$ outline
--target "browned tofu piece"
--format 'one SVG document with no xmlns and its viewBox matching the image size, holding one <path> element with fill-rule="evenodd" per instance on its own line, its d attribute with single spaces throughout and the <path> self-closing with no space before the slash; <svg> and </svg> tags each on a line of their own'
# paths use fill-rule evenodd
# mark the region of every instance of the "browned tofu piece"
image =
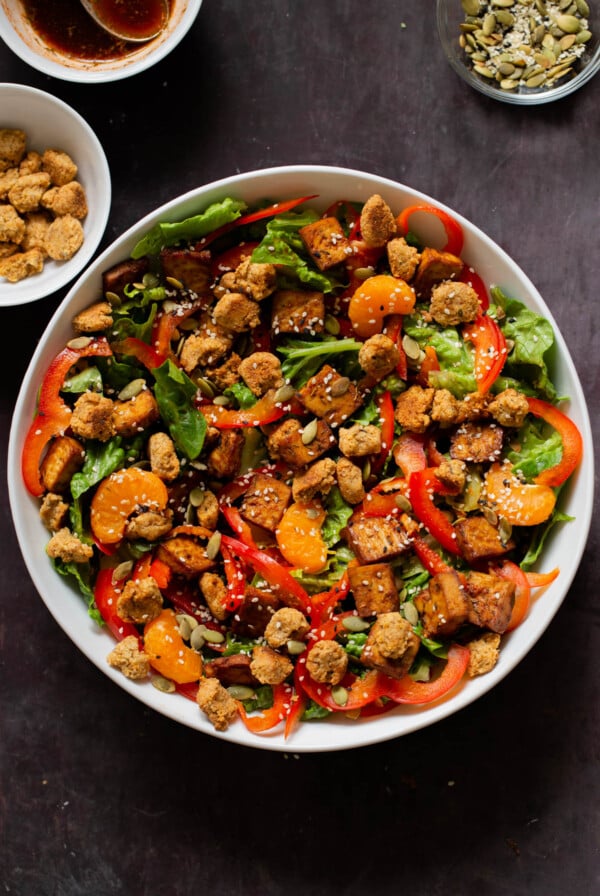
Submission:
<svg viewBox="0 0 600 896">
<path fill-rule="evenodd" d="M 171 277 L 178 281 L 186 288 L 198 294 L 208 292 L 212 279 L 210 257 L 210 252 L 191 249 L 176 249 L 166 248 L 160 252 L 160 263 L 164 277 Z"/>
<path fill-rule="evenodd" d="M 203 669 L 203 674 L 208 678 L 217 678 L 221 684 L 227 687 L 234 685 L 241 685 L 253 687 L 258 684 L 257 680 L 252 673 L 250 668 L 251 662 L 251 657 L 245 654 L 235 654 L 237 655 L 219 657 L 204 664 Z"/>
<path fill-rule="evenodd" d="M 446 637 L 455 633 L 468 619 L 470 606 L 465 590 L 457 574 L 453 571 L 438 573 L 430 579 L 428 587 L 415 597 L 414 602 L 421 618 L 425 635 L 429 637 Z"/>
<path fill-rule="evenodd" d="M 219 442 L 208 455 L 208 469 L 210 474 L 218 478 L 231 478 L 237 474 L 240 467 L 242 451 L 245 439 L 241 432 L 233 430 L 222 430 L 219 435 Z"/>
<path fill-rule="evenodd" d="M 349 579 L 357 610 L 360 616 L 374 616 L 398 610 L 398 591 L 395 584 L 394 575 L 390 564 L 383 563 L 379 564 L 363 565 L 348 568 Z"/>
<path fill-rule="evenodd" d="M 451 438 L 450 455 L 453 459 L 476 463 L 492 462 L 499 459 L 502 450 L 503 440 L 503 429 L 496 424 L 481 424 L 473 422 L 465 422 L 453 434 Z"/>
<path fill-rule="evenodd" d="M 365 666 L 376 669 L 394 678 L 401 678 L 410 670 L 420 646 L 420 641 L 418 637 L 413 631 L 411 625 L 397 611 L 379 615 L 370 630 L 361 657 L 361 661 Z"/>
<path fill-rule="evenodd" d="M 514 547 L 514 542 L 510 540 L 503 542 L 496 527 L 491 524 L 484 516 L 472 516 L 459 520 L 454 527 L 458 549 L 470 565 L 481 559 L 499 557 L 506 553 Z"/>
<path fill-rule="evenodd" d="M 330 428 L 324 420 L 318 420 L 315 438 L 306 446 L 302 441 L 303 426 L 296 418 L 288 418 L 271 432 L 267 440 L 267 447 L 270 455 L 273 459 L 283 461 L 293 468 L 298 469 L 306 466 L 329 450 L 334 443 L 335 439 Z"/>
<path fill-rule="evenodd" d="M 206 545 L 213 534 L 211 530 L 200 527 L 194 527 L 194 533 L 183 531 L 178 527 L 158 545 L 157 556 L 176 574 L 188 579 L 196 578 L 206 571 L 214 567 L 215 561 L 208 558 L 206 552 Z"/>
<path fill-rule="evenodd" d="M 355 385 L 345 377 L 340 374 L 331 366 L 326 363 L 316 375 L 312 377 L 298 393 L 298 397 L 305 408 L 316 416 L 326 421 L 330 426 L 337 427 L 346 421 L 362 404 L 362 399 Z"/>
<path fill-rule="evenodd" d="M 421 259 L 414 283 L 416 293 L 418 297 L 429 297 L 432 289 L 436 284 L 446 280 L 457 279 L 461 274 L 463 267 L 463 263 L 461 259 L 453 254 L 426 247 L 421 254 Z"/>
<path fill-rule="evenodd" d="M 482 573 L 472 572 L 467 575 L 466 589 L 470 606 L 468 617 L 470 622 L 478 626 L 500 634 L 506 630 L 511 618 L 515 595 L 515 584 L 498 576 Z"/>
<path fill-rule="evenodd" d="M 40 470 L 42 483 L 47 491 L 59 493 L 64 492 L 68 487 L 72 477 L 83 465 L 85 454 L 83 447 L 76 439 L 68 436 L 60 436 L 53 440 L 42 462 Z"/>
<path fill-rule="evenodd" d="M 340 223 L 335 217 L 326 217 L 300 228 L 299 233 L 307 249 L 318 268 L 322 271 L 327 270 L 346 261 L 352 250 L 349 242 L 344 233 Z"/>
<path fill-rule="evenodd" d="M 248 522 L 259 526 L 272 532 L 277 528 L 289 503 L 291 495 L 291 488 L 276 477 L 261 473 L 257 473 L 253 477 L 241 503 L 240 514 Z"/>
<path fill-rule="evenodd" d="M 126 437 L 130 437 L 142 432 L 158 419 L 160 414 L 156 400 L 150 389 L 144 389 L 131 399 L 115 401 L 113 405 L 113 424 L 116 434 Z"/>
<path fill-rule="evenodd" d="M 292 485 L 292 496 L 295 501 L 302 503 L 309 502 L 318 495 L 326 496 L 336 483 L 336 463 L 330 458 L 323 458 L 310 466 L 304 471 L 295 473 Z"/>
<path fill-rule="evenodd" d="M 244 599 L 231 620 L 230 626 L 234 634 L 241 637 L 254 638 L 262 637 L 267 626 L 273 615 L 281 607 L 280 602 L 276 596 L 269 592 L 261 590 L 252 586 L 246 586 Z"/>
<path fill-rule="evenodd" d="M 313 335 L 322 332 L 324 328 L 325 306 L 323 293 L 316 291 L 287 289 L 278 291 L 273 295 L 272 306 L 271 326 L 274 334 L 289 333 Z"/>
<path fill-rule="evenodd" d="M 401 521 L 386 518 L 366 517 L 359 516 L 349 522 L 346 530 L 350 545 L 361 564 L 375 563 L 382 560 L 390 559 L 401 554 L 407 550 L 409 545 L 409 540 Z"/>
<path fill-rule="evenodd" d="M 149 271 L 149 259 L 145 257 L 138 260 L 130 259 L 119 263 L 102 273 L 102 286 L 104 294 L 108 292 L 114 293 L 122 299 L 125 298 L 124 289 L 126 285 L 142 281 L 143 275 Z"/>
</svg>

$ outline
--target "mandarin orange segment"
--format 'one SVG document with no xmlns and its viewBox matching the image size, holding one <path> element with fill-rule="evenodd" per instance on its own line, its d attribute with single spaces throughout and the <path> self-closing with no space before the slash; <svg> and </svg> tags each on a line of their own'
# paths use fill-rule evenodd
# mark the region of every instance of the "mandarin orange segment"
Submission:
<svg viewBox="0 0 600 896">
<path fill-rule="evenodd" d="M 104 544 L 117 544 L 123 537 L 128 519 L 138 509 L 161 511 L 166 508 L 168 499 L 167 489 L 163 481 L 152 472 L 135 467 L 131 467 L 113 473 L 101 482 L 91 502 L 91 529 L 96 539 Z"/>
<path fill-rule="evenodd" d="M 550 487 L 539 484 L 531 484 L 523 483 L 506 465 L 494 464 L 485 476 L 485 496 L 488 503 L 497 513 L 513 526 L 532 526 L 543 522 L 549 518 L 554 508 L 556 501 L 556 495 Z"/>
<path fill-rule="evenodd" d="M 381 332 L 383 327 L 383 319 L 387 316 L 393 314 L 405 315 L 413 310 L 415 303 L 415 292 L 405 281 L 390 275 L 376 275 L 365 280 L 354 293 L 349 303 L 348 316 L 357 335 L 362 338 L 367 338 Z"/>
<path fill-rule="evenodd" d="M 202 660 L 200 655 L 186 645 L 180 633 L 175 612 L 170 609 L 165 609 L 153 620 L 147 623 L 144 629 L 144 650 L 148 657 L 151 665 L 158 673 L 180 684 L 195 682 L 202 676 Z"/>
<path fill-rule="evenodd" d="M 327 513 L 317 500 L 306 503 L 295 502 L 288 507 L 276 531 L 276 538 L 279 549 L 287 562 L 306 573 L 317 573 L 323 570 L 327 561 L 327 546 L 323 540 L 321 529 Z"/>
</svg>

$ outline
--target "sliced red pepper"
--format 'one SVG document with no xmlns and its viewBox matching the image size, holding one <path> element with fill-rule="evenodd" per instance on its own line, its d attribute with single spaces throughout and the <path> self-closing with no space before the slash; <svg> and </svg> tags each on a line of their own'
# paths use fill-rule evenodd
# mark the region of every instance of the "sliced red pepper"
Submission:
<svg viewBox="0 0 600 896">
<path fill-rule="evenodd" d="M 176 692 L 195 703 L 197 702 L 197 695 L 199 686 L 198 682 L 180 683 L 174 683 Z"/>
<path fill-rule="evenodd" d="M 307 700 L 301 689 L 296 686 L 290 700 L 290 708 L 287 715 L 284 733 L 284 739 L 289 739 L 296 729 L 306 708 Z M 294 673 L 298 670 L 298 664 L 295 665 Z"/>
<path fill-rule="evenodd" d="M 531 588 L 526 576 L 522 569 L 516 564 L 506 559 L 501 565 L 491 567 L 490 572 L 515 584 L 515 598 L 510 620 L 508 625 L 506 631 L 512 631 L 521 623 L 528 613 L 531 601 Z"/>
<path fill-rule="evenodd" d="M 285 684 L 272 686 L 273 694 L 273 704 L 271 708 L 260 711 L 260 715 L 249 715 L 241 701 L 237 701 L 239 713 L 242 720 L 247 729 L 254 733 L 262 733 L 270 730 L 286 720 L 291 707 L 291 702 L 292 694 L 290 686 Z"/>
<path fill-rule="evenodd" d="M 375 472 L 382 469 L 390 453 L 394 440 L 394 407 L 392 398 L 390 393 L 387 389 L 386 391 L 378 395 L 375 400 L 377 407 L 381 424 L 381 450 L 374 460 L 372 465 Z"/>
<path fill-rule="evenodd" d="M 475 290 L 479 299 L 481 311 L 484 312 L 488 310 L 490 302 L 486 286 L 480 276 L 471 268 L 465 265 L 458 279 L 459 281 L 468 285 Z"/>
<path fill-rule="evenodd" d="M 304 202 L 317 198 L 318 194 L 315 194 L 307 196 L 289 200 L 275 204 L 241 216 L 235 220 L 218 228 L 198 241 L 195 248 L 204 248 L 215 240 L 231 231 L 240 227 L 266 218 L 275 216 L 292 210 Z"/>
<path fill-rule="evenodd" d="M 199 405 L 198 409 L 205 417 L 209 424 L 219 429 L 226 429 L 262 426 L 276 421 L 292 411 L 292 405 L 288 402 L 284 404 L 274 400 L 274 393 L 268 393 L 251 407 L 247 409 L 230 409 L 217 405 Z"/>
<path fill-rule="evenodd" d="M 425 357 L 421 364 L 417 375 L 415 379 L 417 383 L 425 387 L 429 387 L 429 373 L 440 371 L 440 366 L 436 351 L 433 346 L 427 345 L 424 350 Z"/>
<path fill-rule="evenodd" d="M 179 306 L 173 311 L 162 311 L 157 317 L 153 327 L 152 336 L 152 345 L 159 356 L 168 357 L 176 363 L 178 363 L 172 350 L 171 345 L 175 332 L 182 323 L 198 311 L 206 310 L 215 298 L 211 294 L 193 301 L 190 305 Z"/>
<path fill-rule="evenodd" d="M 212 260 L 211 265 L 211 273 L 213 278 L 217 279 L 227 272 L 233 271 L 241 264 L 243 260 L 249 258 L 254 250 L 260 243 L 249 241 L 241 243 L 230 248 L 221 253 Z"/>
<path fill-rule="evenodd" d="M 286 605 L 299 610 L 309 616 L 312 612 L 312 603 L 308 594 L 300 584 L 283 565 L 264 551 L 251 547 L 236 539 L 223 535 L 220 543 L 239 557 L 267 581 L 278 593 L 281 599 Z"/>
<path fill-rule="evenodd" d="M 404 476 L 408 478 L 412 472 L 427 468 L 427 460 L 425 452 L 425 436 L 407 431 L 401 434 L 394 446 L 393 454 L 395 463 L 402 472 Z"/>
<path fill-rule="evenodd" d="M 230 527 L 236 535 L 243 543 L 252 548 L 257 548 L 250 525 L 242 518 L 238 508 L 224 504 L 221 507 L 221 511 L 227 522 Z"/>
<path fill-rule="evenodd" d="M 387 677 L 387 685 L 382 691 L 381 696 L 385 696 L 397 703 L 416 705 L 426 705 L 448 695 L 459 683 L 463 679 L 469 662 L 470 654 L 469 648 L 454 643 L 449 649 L 446 663 L 440 675 L 432 680 L 425 682 L 415 681 L 408 674 L 398 680 Z"/>
<path fill-rule="evenodd" d="M 414 551 L 424 568 L 433 576 L 443 573 L 453 571 L 453 567 L 446 562 L 420 535 L 414 535 L 411 542 Z"/>
<path fill-rule="evenodd" d="M 529 572 L 525 572 L 525 576 L 531 588 L 544 587 L 554 582 L 560 573 L 559 568 L 556 568 L 548 573 Z"/>
<path fill-rule="evenodd" d="M 129 636 L 139 637 L 139 633 L 135 625 L 122 620 L 117 613 L 117 603 L 123 586 L 118 588 L 113 581 L 113 568 L 99 569 L 96 579 L 94 590 L 94 600 L 97 608 L 103 620 L 115 638 L 120 641 Z"/>
<path fill-rule="evenodd" d="M 161 591 L 167 588 L 171 580 L 173 574 L 171 568 L 157 557 L 153 557 L 150 564 L 149 570 L 149 574 L 156 582 Z"/>
<path fill-rule="evenodd" d="M 402 342 L 402 331 L 403 319 L 401 315 L 390 315 L 386 322 L 384 332 L 394 343 L 399 353 L 399 360 L 396 366 L 396 372 L 402 380 L 406 380 L 408 375 L 407 358 Z"/>
<path fill-rule="evenodd" d="M 350 589 L 350 582 L 348 573 L 346 569 L 338 582 L 328 591 L 318 594 L 312 596 L 313 614 L 312 622 L 314 627 L 321 626 L 330 619 L 335 608 L 348 594 Z"/>
<path fill-rule="evenodd" d="M 318 705 L 333 712 L 346 712 L 356 710 L 368 705 L 381 696 L 387 685 L 384 677 L 374 670 L 369 671 L 362 679 L 350 674 L 346 676 L 341 683 L 347 692 L 347 700 L 342 706 L 333 698 L 331 685 L 316 682 L 310 675 L 306 667 L 306 655 L 301 655 L 296 664 L 299 669 L 298 679 L 305 694 Z"/>
<path fill-rule="evenodd" d="M 419 520 L 443 548 L 454 555 L 460 555 L 453 526 L 442 510 L 434 504 L 432 494 L 452 494 L 452 490 L 448 489 L 438 478 L 433 467 L 411 473 L 409 481 L 409 497 L 414 513 Z"/>
<path fill-rule="evenodd" d="M 555 406 L 536 398 L 528 397 L 529 411 L 535 416 L 541 418 L 558 432 L 562 441 L 562 457 L 558 464 L 541 472 L 534 480 L 535 483 L 552 487 L 558 487 L 565 482 L 580 463 L 583 453 L 583 439 L 577 426 L 561 411 Z"/>
<path fill-rule="evenodd" d="M 141 340 L 135 337 L 128 337 L 118 342 L 112 343 L 111 348 L 115 354 L 121 354 L 135 357 L 141 363 L 149 370 L 153 370 L 161 365 L 165 361 L 167 356 Z"/>
<path fill-rule="evenodd" d="M 504 366 L 507 354 L 506 342 L 503 334 L 495 320 L 486 314 L 480 314 L 473 322 L 463 327 L 463 338 L 472 343 L 475 351 L 474 370 L 478 392 L 482 394 L 486 394 L 498 377 Z"/>
<path fill-rule="evenodd" d="M 224 609 L 231 612 L 235 612 L 244 601 L 246 581 L 245 569 L 241 561 L 225 546 L 221 544 L 221 554 L 223 558 L 225 576 L 227 583 L 227 597 L 226 604 Z"/>
<path fill-rule="evenodd" d="M 93 339 L 88 345 L 81 348 L 65 347 L 51 362 L 44 377 L 40 390 L 36 415 L 25 438 L 22 456 L 22 474 L 26 488 L 34 496 L 39 497 L 45 492 L 40 476 L 40 464 L 44 450 L 53 437 L 62 433 L 68 428 L 71 416 L 71 410 L 61 397 L 60 393 L 69 371 L 83 357 L 108 357 L 113 353 L 106 338 Z"/>
<path fill-rule="evenodd" d="M 414 212 L 426 212 L 431 214 L 438 218 L 442 224 L 446 234 L 447 242 L 441 251 L 448 252 L 456 256 L 460 256 L 464 242 L 464 237 L 461 225 L 443 210 L 429 205 L 414 205 L 404 209 L 396 219 L 398 227 L 403 235 L 406 235 L 409 231 L 408 221 Z"/>
</svg>

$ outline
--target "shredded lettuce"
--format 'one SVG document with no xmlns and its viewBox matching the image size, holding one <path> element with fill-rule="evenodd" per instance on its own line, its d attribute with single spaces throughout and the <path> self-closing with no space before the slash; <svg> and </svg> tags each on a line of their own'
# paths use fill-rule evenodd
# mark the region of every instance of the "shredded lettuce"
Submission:
<svg viewBox="0 0 600 896">
<path fill-rule="evenodd" d="M 352 360 L 356 360 L 362 343 L 352 339 L 338 339 L 333 336 L 324 336 L 319 339 L 311 341 L 298 339 L 289 339 L 277 347 L 277 352 L 283 355 L 282 374 L 285 379 L 290 381 L 298 388 L 305 384 L 314 374 L 335 357 L 342 356 L 346 353 L 351 353 Z"/>
</svg>

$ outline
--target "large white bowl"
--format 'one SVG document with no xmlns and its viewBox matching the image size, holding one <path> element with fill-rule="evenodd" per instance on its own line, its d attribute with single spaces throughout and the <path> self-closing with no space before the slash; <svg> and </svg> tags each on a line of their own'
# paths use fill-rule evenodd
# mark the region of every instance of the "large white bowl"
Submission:
<svg viewBox="0 0 600 896">
<path fill-rule="evenodd" d="M 27 149 L 42 152 L 47 148 L 60 149 L 68 153 L 78 166 L 77 180 L 85 187 L 89 212 L 82 222 L 85 242 L 72 258 L 64 262 L 46 260 L 42 272 L 15 283 L 0 278 L 0 307 L 20 305 L 40 299 L 58 290 L 74 279 L 91 259 L 98 246 L 106 228 L 111 204 L 111 181 L 108 163 L 102 146 L 92 129 L 78 113 L 64 102 L 43 91 L 19 84 L 1 83 L 0 88 L 0 128 L 19 128 L 27 134 Z"/>
<path fill-rule="evenodd" d="M 544 571 L 560 566 L 560 576 L 533 605 L 528 617 L 516 631 L 505 637 L 499 663 L 490 674 L 467 681 L 456 694 L 444 702 L 425 708 L 399 707 L 385 715 L 362 722 L 340 718 L 302 724 L 287 742 L 282 735 L 260 736 L 250 734 L 238 720 L 226 733 L 217 733 L 194 704 L 181 696 L 160 694 L 151 684 L 134 684 L 108 666 L 105 658 L 114 645 L 112 637 L 89 620 L 83 599 L 52 570 L 44 549 L 49 536 L 38 518 L 38 503 L 28 495 L 21 480 L 20 459 L 25 434 L 34 413 L 37 389 L 48 363 L 71 336 L 71 317 L 100 296 L 102 270 L 127 257 L 137 240 L 157 221 L 177 221 L 203 209 L 211 202 L 230 195 L 252 203 L 263 198 L 280 199 L 319 193 L 318 205 L 324 208 L 337 199 L 364 201 L 374 192 L 380 192 L 396 212 L 414 203 L 440 204 L 425 195 L 381 177 L 333 167 L 300 166 L 277 168 L 238 175 L 200 188 L 171 201 L 126 232 L 82 276 L 53 316 L 27 370 L 15 409 L 9 445 L 8 472 L 10 502 L 18 540 L 30 574 L 42 598 L 61 627 L 92 662 L 124 690 L 162 714 L 199 731 L 242 745 L 294 753 L 340 750 L 376 743 L 413 732 L 440 720 L 473 702 L 492 688 L 523 659 L 547 627 L 567 594 L 580 561 L 590 527 L 593 496 L 593 452 L 589 419 L 581 386 L 564 341 L 557 330 L 558 356 L 554 376 L 561 393 L 570 396 L 569 414 L 582 431 L 585 445 L 584 461 L 563 497 L 563 508 L 577 519 L 550 538 L 543 556 Z M 552 321 L 552 315 L 534 286 L 509 257 L 484 234 L 459 215 L 451 211 L 465 232 L 464 257 L 488 283 L 496 284 Z M 427 242 L 436 240 L 436 220 L 424 218 L 417 229 Z"/>
<path fill-rule="evenodd" d="M 171 15 L 167 27 L 153 40 L 142 43 L 130 54 L 123 58 L 104 60 L 82 60 L 67 55 L 47 46 L 37 32 L 33 29 L 20 0 L 0 0 L 0 36 L 11 50 L 28 64 L 46 74 L 63 80 L 86 83 L 98 83 L 118 80 L 135 75 L 154 65 L 174 49 L 191 27 L 200 9 L 202 0 L 171 0 Z"/>
</svg>

